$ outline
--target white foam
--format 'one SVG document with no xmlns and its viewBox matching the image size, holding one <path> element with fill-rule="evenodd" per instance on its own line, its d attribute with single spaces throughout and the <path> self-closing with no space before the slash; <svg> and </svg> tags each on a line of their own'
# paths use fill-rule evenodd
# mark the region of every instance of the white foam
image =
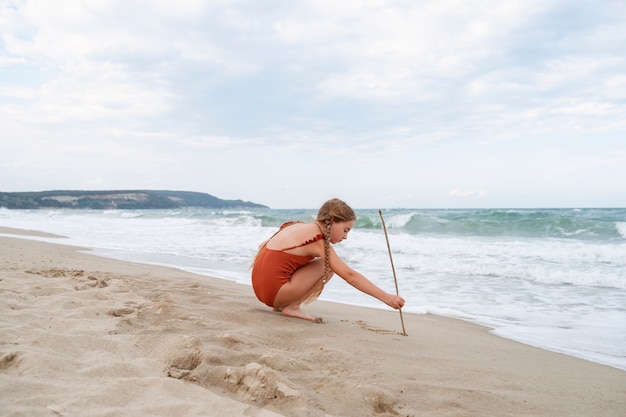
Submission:
<svg viewBox="0 0 626 417">
<path fill-rule="evenodd" d="M 408 213 L 404 214 L 399 214 L 391 216 L 388 220 L 385 221 L 385 224 L 390 226 L 388 227 L 393 228 L 401 228 L 407 225 L 413 217 L 414 213 Z"/>
</svg>

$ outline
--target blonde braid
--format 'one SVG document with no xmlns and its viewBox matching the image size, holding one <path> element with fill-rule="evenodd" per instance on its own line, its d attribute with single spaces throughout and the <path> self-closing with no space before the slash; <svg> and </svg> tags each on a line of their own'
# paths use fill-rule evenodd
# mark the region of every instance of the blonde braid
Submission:
<svg viewBox="0 0 626 417">
<path fill-rule="evenodd" d="M 325 285 L 329 278 L 332 273 L 330 266 L 330 229 L 332 222 L 331 218 L 327 218 L 323 220 L 326 226 L 325 228 L 326 232 L 324 234 L 324 271 L 321 279 L 312 290 L 310 294 L 302 303 L 307 304 L 315 300 L 319 297 L 323 290 Z"/>
<path fill-rule="evenodd" d="M 324 236 L 324 271 L 322 280 L 325 284 L 331 272 L 330 267 L 330 241 L 332 218 L 328 218 L 324 220 L 326 227 L 326 232 Z"/>
<path fill-rule="evenodd" d="M 343 222 L 357 219 L 353 209 L 341 200 L 335 198 L 325 202 L 319 210 L 316 221 L 325 224 L 324 243 L 324 272 L 321 281 L 312 289 L 311 293 L 303 302 L 308 303 L 318 298 L 322 291 L 325 284 L 333 272 L 330 266 L 330 257 L 331 227 L 334 222 Z"/>
</svg>

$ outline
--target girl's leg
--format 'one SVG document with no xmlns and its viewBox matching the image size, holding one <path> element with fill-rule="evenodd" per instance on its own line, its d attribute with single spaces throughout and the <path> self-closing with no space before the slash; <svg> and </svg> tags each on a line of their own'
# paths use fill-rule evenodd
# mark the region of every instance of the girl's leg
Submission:
<svg viewBox="0 0 626 417">
<path fill-rule="evenodd" d="M 324 265 L 322 259 L 316 259 L 295 271 L 290 281 L 284 284 L 279 290 L 274 301 L 274 310 L 280 310 L 284 316 L 296 317 L 311 321 L 317 321 L 319 320 L 300 309 L 300 305 L 323 285 L 322 280 L 324 269 Z"/>
</svg>

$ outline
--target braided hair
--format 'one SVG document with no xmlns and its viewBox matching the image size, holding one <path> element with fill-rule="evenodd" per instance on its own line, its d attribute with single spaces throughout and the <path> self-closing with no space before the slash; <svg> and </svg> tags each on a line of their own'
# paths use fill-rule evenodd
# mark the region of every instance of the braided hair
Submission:
<svg viewBox="0 0 626 417">
<path fill-rule="evenodd" d="M 330 259 L 331 227 L 333 223 L 356 220 L 356 216 L 352 208 L 340 199 L 335 198 L 325 202 L 318 211 L 316 221 L 325 225 L 324 242 L 324 271 L 321 281 L 312 290 L 303 302 L 307 304 L 318 298 L 322 291 L 326 282 L 328 281 L 332 274 L 330 266 Z"/>
<path fill-rule="evenodd" d="M 330 268 L 330 245 L 331 225 L 335 222 L 343 222 L 355 220 L 356 216 L 354 211 L 348 204 L 341 200 L 336 198 L 332 198 L 324 203 L 319 210 L 316 220 L 317 221 L 325 225 L 324 241 L 324 272 L 322 280 L 325 284 L 332 272 Z"/>
</svg>

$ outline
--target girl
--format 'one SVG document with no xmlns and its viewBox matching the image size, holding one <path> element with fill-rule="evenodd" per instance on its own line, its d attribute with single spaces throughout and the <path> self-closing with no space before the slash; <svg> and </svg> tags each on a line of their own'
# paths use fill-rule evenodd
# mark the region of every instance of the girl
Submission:
<svg viewBox="0 0 626 417">
<path fill-rule="evenodd" d="M 258 253 L 252 266 L 252 286 L 258 299 L 286 316 L 299 318 L 320 323 L 321 319 L 310 316 L 300 308 L 300 304 L 311 302 L 319 296 L 325 285 L 335 273 L 351 285 L 363 292 L 378 299 L 393 308 L 398 309 L 403 307 L 405 302 L 403 298 L 397 295 L 385 292 L 361 274 L 351 268 L 342 261 L 330 245 L 343 241 L 355 224 L 356 217 L 354 212 L 344 201 L 337 199 L 331 199 L 323 204 L 318 213 L 317 217 L 313 223 L 287 222 L 269 239 L 261 244 Z"/>
</svg>

